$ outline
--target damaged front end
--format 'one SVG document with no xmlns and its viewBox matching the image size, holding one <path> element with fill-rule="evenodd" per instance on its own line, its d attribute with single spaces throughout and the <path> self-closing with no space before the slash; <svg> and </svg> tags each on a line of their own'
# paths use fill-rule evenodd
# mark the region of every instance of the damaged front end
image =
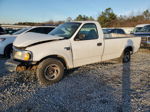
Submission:
<svg viewBox="0 0 150 112">
<path fill-rule="evenodd" d="M 5 64 L 6 69 L 11 72 L 17 71 L 17 72 L 29 70 L 35 70 L 36 68 L 36 63 L 34 62 L 32 62 L 32 52 L 30 51 L 25 50 L 25 48 L 19 48 L 13 47 L 13 53 L 11 57 L 11 59 L 7 60 Z"/>
</svg>

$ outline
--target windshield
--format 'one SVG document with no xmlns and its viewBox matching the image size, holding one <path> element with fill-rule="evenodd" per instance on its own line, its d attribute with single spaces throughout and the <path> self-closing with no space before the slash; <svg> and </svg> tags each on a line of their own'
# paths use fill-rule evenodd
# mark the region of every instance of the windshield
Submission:
<svg viewBox="0 0 150 112">
<path fill-rule="evenodd" d="M 13 33 L 13 35 L 17 35 L 22 33 L 28 30 L 30 28 L 23 28 Z"/>
<path fill-rule="evenodd" d="M 70 23 L 65 23 L 60 25 L 53 30 L 49 33 L 50 35 L 62 37 L 67 38 L 65 39 L 71 38 L 71 37 L 79 27 L 81 24 L 82 23 L 68 22 Z"/>
</svg>

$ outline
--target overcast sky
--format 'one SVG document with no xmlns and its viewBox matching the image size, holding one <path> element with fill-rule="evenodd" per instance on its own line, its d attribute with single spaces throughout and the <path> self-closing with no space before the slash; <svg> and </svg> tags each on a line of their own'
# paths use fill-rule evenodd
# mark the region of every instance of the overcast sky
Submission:
<svg viewBox="0 0 150 112">
<path fill-rule="evenodd" d="M 93 16 L 95 18 L 99 15 L 101 11 L 105 10 L 106 8 L 111 7 L 116 14 L 119 15 L 130 15 L 134 13 L 134 14 L 139 13 L 147 9 L 150 9 L 150 0 L 0 0 L 0 23 L 7 23 L 26 22 L 43 22 L 51 20 L 57 21 L 58 20 L 66 20 L 67 17 L 70 17 L 74 19 L 74 18 L 80 14 L 89 16 Z"/>
</svg>

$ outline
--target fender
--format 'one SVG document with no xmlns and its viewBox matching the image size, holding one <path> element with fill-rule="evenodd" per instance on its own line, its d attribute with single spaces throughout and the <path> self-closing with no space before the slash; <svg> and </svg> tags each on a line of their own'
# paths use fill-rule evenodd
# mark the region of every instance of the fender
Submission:
<svg viewBox="0 0 150 112">
<path fill-rule="evenodd" d="M 33 56 L 33 57 L 32 61 L 36 62 L 40 62 L 41 60 L 46 58 L 50 56 L 54 56 L 58 58 L 60 58 L 64 60 L 65 60 L 65 62 L 68 68 L 72 68 L 73 66 L 73 54 L 71 49 L 69 50 L 64 49 L 67 47 L 71 47 L 70 42 L 70 40 L 66 40 L 68 39 L 64 40 L 54 41 L 47 42 L 40 44 L 31 46 L 26 48 L 26 50 L 28 50 L 32 52 Z M 37 55 L 34 55 L 35 54 Z"/>
</svg>

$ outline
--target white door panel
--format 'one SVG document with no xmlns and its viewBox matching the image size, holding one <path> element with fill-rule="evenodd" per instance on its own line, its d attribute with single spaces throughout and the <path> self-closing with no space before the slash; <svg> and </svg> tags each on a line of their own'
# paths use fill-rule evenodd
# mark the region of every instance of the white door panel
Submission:
<svg viewBox="0 0 150 112">
<path fill-rule="evenodd" d="M 74 62 L 74 66 L 77 66 L 75 67 L 79 66 L 92 63 L 101 61 L 101 59 L 103 48 L 102 46 L 97 46 L 98 43 L 100 43 L 98 39 L 94 40 L 90 40 L 80 41 L 75 41 L 72 43 L 73 57 Z"/>
<path fill-rule="evenodd" d="M 102 39 L 100 39 L 97 29 L 97 28 L 96 24 L 92 23 L 88 23 L 84 24 L 80 30 L 72 41 L 72 43 L 71 41 L 72 47 L 73 57 L 74 67 L 80 66 L 93 63 L 101 61 L 101 59 L 103 51 Z"/>
</svg>

